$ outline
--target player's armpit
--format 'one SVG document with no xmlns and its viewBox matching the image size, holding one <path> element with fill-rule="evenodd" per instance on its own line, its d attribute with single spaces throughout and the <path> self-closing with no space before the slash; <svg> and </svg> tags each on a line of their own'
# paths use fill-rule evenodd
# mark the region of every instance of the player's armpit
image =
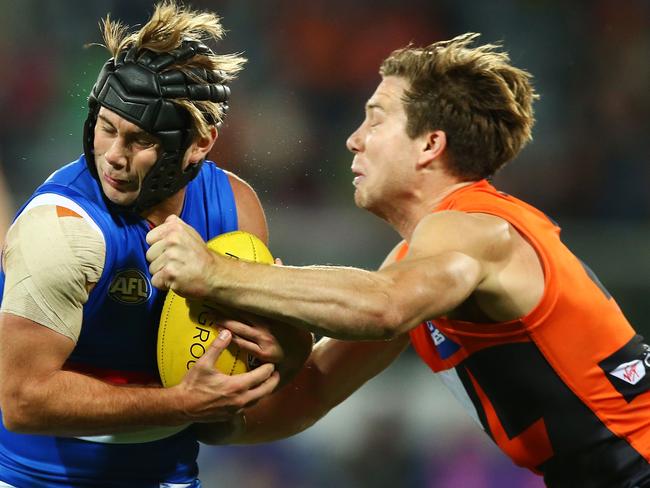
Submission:
<svg viewBox="0 0 650 488">
<path fill-rule="evenodd" d="M 44 205 L 30 209 L 19 217 L 8 232 L 3 264 L 6 276 L 4 295 L 1 311 L 28 319 L 52 329 L 76 341 L 80 331 L 83 306 L 87 300 L 90 287 L 99 280 L 103 269 L 105 254 L 105 245 L 102 235 L 74 211 L 58 206 Z"/>
</svg>

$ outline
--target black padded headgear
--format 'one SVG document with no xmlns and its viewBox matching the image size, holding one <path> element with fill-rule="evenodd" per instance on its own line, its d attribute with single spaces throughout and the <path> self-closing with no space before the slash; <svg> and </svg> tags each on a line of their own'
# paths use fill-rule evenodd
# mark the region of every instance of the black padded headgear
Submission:
<svg viewBox="0 0 650 488">
<path fill-rule="evenodd" d="M 139 195 L 131 205 L 122 208 L 138 213 L 157 204 L 186 186 L 198 173 L 203 160 L 188 166 L 184 171 L 181 167 L 182 159 L 192 140 L 192 120 L 188 111 L 170 100 L 180 98 L 192 101 L 209 101 L 222 104 L 225 113 L 230 90 L 217 73 L 201 68 L 192 68 L 190 77 L 178 69 L 166 69 L 171 65 L 198 55 L 211 54 L 211 50 L 201 42 L 184 40 L 179 48 L 170 52 L 158 53 L 145 49 L 138 51 L 134 48 L 121 52 L 116 58 L 111 58 L 105 63 L 89 96 L 89 114 L 84 126 L 84 151 L 88 168 L 95 178 L 99 179 L 94 159 L 94 131 L 100 106 L 104 106 L 160 139 L 162 154 L 143 179 Z M 217 124 L 209 114 L 204 114 L 208 123 Z"/>
</svg>

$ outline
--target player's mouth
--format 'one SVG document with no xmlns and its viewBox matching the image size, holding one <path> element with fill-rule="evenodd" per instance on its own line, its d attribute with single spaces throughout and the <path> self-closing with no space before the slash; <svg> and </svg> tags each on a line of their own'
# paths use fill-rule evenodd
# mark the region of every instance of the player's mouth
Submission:
<svg viewBox="0 0 650 488">
<path fill-rule="evenodd" d="M 121 179 L 110 176 L 104 172 L 102 176 L 104 180 L 112 187 L 118 190 L 124 190 L 129 184 L 131 180 L 125 179 Z"/>
<path fill-rule="evenodd" d="M 362 172 L 355 168 L 352 168 L 352 172 L 354 176 L 353 183 L 355 187 L 357 186 L 365 179 L 366 175 L 362 173 Z"/>
</svg>

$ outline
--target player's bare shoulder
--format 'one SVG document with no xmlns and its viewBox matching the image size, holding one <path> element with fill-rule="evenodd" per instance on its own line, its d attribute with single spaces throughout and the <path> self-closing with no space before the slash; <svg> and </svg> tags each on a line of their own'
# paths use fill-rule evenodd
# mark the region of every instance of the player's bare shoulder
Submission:
<svg viewBox="0 0 650 488">
<path fill-rule="evenodd" d="M 237 210 L 239 229 L 249 232 L 257 236 L 266 244 L 268 244 L 268 228 L 265 214 L 258 196 L 254 189 L 244 180 L 232 172 L 226 171 L 234 196 Z"/>
<path fill-rule="evenodd" d="M 497 216 L 480 213 L 470 213 L 451 210 L 431 213 L 421 220 L 414 231 L 411 243 L 411 255 L 418 255 L 435 254 L 445 252 L 460 252 L 471 256 L 484 262 L 496 262 L 506 260 L 512 251 L 512 234 L 513 230 L 507 221 Z"/>
<path fill-rule="evenodd" d="M 520 317 L 527 313 L 537 304 L 544 290 L 544 279 L 539 259 L 531 245 L 523 238 L 512 224 L 502 218 L 489 214 L 452 211 L 445 211 L 428 216 L 418 226 L 414 235 L 412 248 L 410 252 L 414 254 L 454 252 L 461 253 L 474 258 L 482 268 L 482 277 L 473 294 L 476 306 L 480 309 L 486 318 L 492 321 L 505 321 Z"/>
</svg>

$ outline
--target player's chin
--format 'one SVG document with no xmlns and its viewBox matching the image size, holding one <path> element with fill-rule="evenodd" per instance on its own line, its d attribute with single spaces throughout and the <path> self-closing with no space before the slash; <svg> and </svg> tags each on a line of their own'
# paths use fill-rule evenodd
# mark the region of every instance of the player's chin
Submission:
<svg viewBox="0 0 650 488">
<path fill-rule="evenodd" d="M 137 199 L 138 192 L 121 192 L 109 187 L 110 188 L 103 187 L 104 194 L 109 201 L 116 205 L 121 206 L 128 206 L 132 204 Z"/>
<path fill-rule="evenodd" d="M 354 199 L 356 206 L 362 209 L 366 209 L 367 207 L 367 197 L 363 191 L 357 188 L 355 191 L 354 195 Z"/>
</svg>

